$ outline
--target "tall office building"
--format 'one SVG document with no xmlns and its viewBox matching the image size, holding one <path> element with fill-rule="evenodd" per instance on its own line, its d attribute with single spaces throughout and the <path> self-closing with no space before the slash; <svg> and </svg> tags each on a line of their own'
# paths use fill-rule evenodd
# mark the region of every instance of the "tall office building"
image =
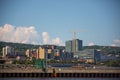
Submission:
<svg viewBox="0 0 120 80">
<path fill-rule="evenodd" d="M 73 50 L 74 52 L 74 50 L 77 51 L 78 51 L 82 50 L 82 40 L 76 39 L 76 47 L 72 46 Z M 74 46 L 74 42 L 73 40 L 73 44 Z"/>
<path fill-rule="evenodd" d="M 28 48 L 26 51 L 26 56 L 29 57 L 30 55 L 30 50 Z"/>
<path fill-rule="evenodd" d="M 80 59 L 81 61 L 81 59 L 87 62 L 88 63 L 95 63 L 100 61 L 101 59 L 100 53 L 96 50 L 94 49 L 84 49 L 84 50 L 76 52 L 74 55 L 74 57 Z"/>
<path fill-rule="evenodd" d="M 67 52 L 72 52 L 77 51 L 75 52 L 82 50 L 82 40 L 77 39 L 74 41 L 75 40 L 70 40 L 65 42 L 66 47 L 65 48 Z"/>
<path fill-rule="evenodd" d="M 68 52 L 72 52 L 72 47 L 73 45 L 72 40 L 68 40 L 70 41 L 66 41 L 65 44 L 65 50 Z"/>
<path fill-rule="evenodd" d="M 6 51 L 5 48 L 6 47 L 3 47 L 2 52 L 2 57 L 5 57 L 6 56 L 6 52 L 4 51 Z"/>
<path fill-rule="evenodd" d="M 45 59 L 45 48 L 41 47 L 39 47 L 38 52 L 38 58 L 41 59 Z"/>
<path fill-rule="evenodd" d="M 11 55 L 15 55 L 14 48 L 13 48 L 9 46 L 5 46 L 7 47 L 3 47 L 2 52 L 3 53 L 2 56 L 4 57 L 8 55 L 10 56 Z"/>
<path fill-rule="evenodd" d="M 46 52 L 47 56 L 47 59 L 52 59 L 54 57 L 54 53 L 52 49 L 47 49 L 47 54 Z"/>
</svg>

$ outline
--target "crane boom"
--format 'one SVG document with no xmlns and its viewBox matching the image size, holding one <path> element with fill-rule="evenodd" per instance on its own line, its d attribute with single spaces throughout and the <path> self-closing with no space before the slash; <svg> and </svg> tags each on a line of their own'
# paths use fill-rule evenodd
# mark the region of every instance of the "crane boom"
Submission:
<svg viewBox="0 0 120 80">
<path fill-rule="evenodd" d="M 76 33 L 79 32 L 84 32 L 86 30 L 72 30 L 71 32 L 75 33 L 74 34 L 74 40 L 73 38 L 74 42 L 74 49 L 73 47 L 74 50 L 74 54 L 76 51 Z"/>
<path fill-rule="evenodd" d="M 76 32 L 74 32 L 74 54 L 76 51 Z"/>
</svg>

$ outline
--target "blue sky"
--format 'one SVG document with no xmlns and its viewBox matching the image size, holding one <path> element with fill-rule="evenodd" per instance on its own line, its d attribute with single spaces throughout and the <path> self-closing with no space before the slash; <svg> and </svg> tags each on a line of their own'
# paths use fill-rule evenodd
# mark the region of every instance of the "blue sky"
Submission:
<svg viewBox="0 0 120 80">
<path fill-rule="evenodd" d="M 37 32 L 40 42 L 40 44 L 43 44 L 46 39 L 52 40 L 47 43 L 48 44 L 49 42 L 53 43 L 57 43 L 57 41 L 61 41 L 57 44 L 64 44 L 65 41 L 73 39 L 73 33 L 70 32 L 73 30 L 79 30 L 77 31 L 86 30 L 83 32 L 78 32 L 76 37 L 82 40 L 83 40 L 83 44 L 86 45 L 90 44 L 93 45 L 93 44 L 98 45 L 104 45 L 108 46 L 111 45 L 116 46 L 120 46 L 120 0 L 0 0 L 0 27 L 2 27 L 1 31 L 5 25 L 5 24 L 9 24 L 13 26 L 14 26 L 15 30 L 18 27 L 27 27 L 32 26 L 36 29 L 33 29 Z M 44 39 L 44 37 L 45 36 L 47 36 L 48 37 Z M 4 41 L 6 40 L 2 39 L 0 40 Z M 3 34 L 1 35 L 5 35 L 7 34 Z M 44 34 L 44 36 L 43 37 L 43 32 Z"/>
</svg>

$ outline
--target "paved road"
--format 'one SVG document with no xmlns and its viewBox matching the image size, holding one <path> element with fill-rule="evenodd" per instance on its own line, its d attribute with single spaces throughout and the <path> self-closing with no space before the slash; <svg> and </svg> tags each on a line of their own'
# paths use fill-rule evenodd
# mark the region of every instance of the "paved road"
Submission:
<svg viewBox="0 0 120 80">
<path fill-rule="evenodd" d="M 77 73 L 75 72 L 80 73 L 120 73 L 120 68 L 110 67 L 101 66 L 97 66 L 93 68 L 89 67 L 85 68 L 74 68 L 68 67 L 70 68 L 66 67 L 68 68 L 58 68 L 60 67 L 55 68 L 57 73 Z M 44 72 L 40 69 L 36 68 L 32 65 L 17 65 L 11 64 L 13 65 L 4 65 L 4 68 L 3 65 L 0 65 L 0 73 L 5 73 L 5 72 L 9 73 L 13 72 L 14 73 L 26 73 L 37 72 L 35 73 L 39 72 L 38 73 L 42 72 L 40 73 Z M 53 67 L 49 67 L 48 69 L 47 67 L 47 72 L 50 73 L 54 72 L 53 71 Z"/>
</svg>

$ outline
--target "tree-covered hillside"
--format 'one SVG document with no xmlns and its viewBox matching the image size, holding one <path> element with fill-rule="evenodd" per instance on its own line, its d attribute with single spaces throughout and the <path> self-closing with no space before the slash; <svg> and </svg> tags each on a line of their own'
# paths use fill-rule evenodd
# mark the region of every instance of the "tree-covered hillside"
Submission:
<svg viewBox="0 0 120 80">
<path fill-rule="evenodd" d="M 0 41 L 0 57 L 2 54 L 2 48 L 6 46 L 8 46 L 13 47 L 16 52 L 19 51 L 26 51 L 28 49 L 37 49 L 40 45 L 24 44 L 20 43 L 3 42 Z M 116 47 L 106 46 L 100 46 L 94 45 L 96 46 L 84 46 L 83 49 L 99 49 L 100 51 L 101 52 L 105 54 L 120 54 L 120 47 Z M 63 46 L 58 46 L 58 49 L 65 49 L 65 47 Z"/>
<path fill-rule="evenodd" d="M 101 53 L 108 54 L 120 54 L 120 47 L 116 47 L 108 46 L 100 46 L 94 45 L 96 46 L 84 46 L 83 49 L 96 49 L 100 50 Z"/>
<path fill-rule="evenodd" d="M 26 51 L 28 49 L 35 49 L 39 47 L 39 45 L 26 44 L 18 43 L 5 42 L 0 42 L 0 55 L 2 55 L 2 48 L 6 46 L 8 46 L 13 47 L 16 52 L 19 51 Z"/>
</svg>

